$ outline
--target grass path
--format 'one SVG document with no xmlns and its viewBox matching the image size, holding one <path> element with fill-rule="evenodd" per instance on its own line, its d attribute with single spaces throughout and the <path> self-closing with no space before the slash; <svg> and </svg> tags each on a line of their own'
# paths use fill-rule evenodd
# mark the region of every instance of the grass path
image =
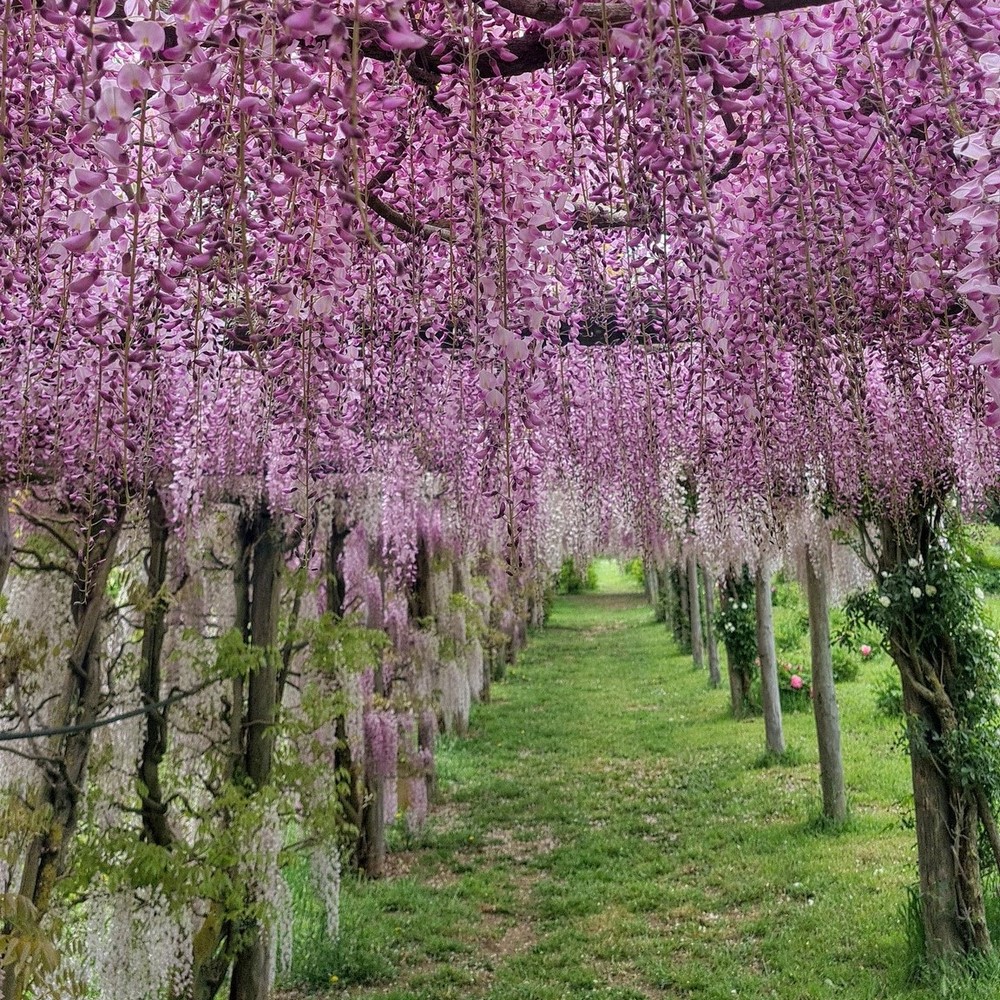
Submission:
<svg viewBox="0 0 1000 1000">
<path fill-rule="evenodd" d="M 913 833 L 904 827 L 909 768 L 894 742 L 894 725 L 875 716 L 870 677 L 840 687 L 853 818 L 847 830 L 832 835 L 820 827 L 813 725 L 808 712 L 786 717 L 787 737 L 801 764 L 764 769 L 755 766 L 764 744 L 760 719 L 737 723 L 728 717 L 726 693 L 708 689 L 704 674 L 691 670 L 635 591 L 561 598 L 506 683 L 495 686 L 492 703 L 476 708 L 470 739 L 444 743 L 439 758 L 442 801 L 418 843 L 397 843 L 392 878 L 376 884 L 346 883 L 342 903 L 342 934 L 325 985 L 305 995 L 403 1000 L 515 1000 L 683 998 L 924 998 L 932 994 L 906 985 L 906 953 L 901 915 L 914 874 Z M 601 586 L 615 586 L 615 572 L 604 566 Z"/>
</svg>

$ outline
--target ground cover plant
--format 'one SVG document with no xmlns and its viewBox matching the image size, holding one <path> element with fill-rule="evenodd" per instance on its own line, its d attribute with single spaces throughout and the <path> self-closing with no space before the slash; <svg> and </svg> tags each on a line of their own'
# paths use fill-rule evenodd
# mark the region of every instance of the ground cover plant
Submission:
<svg viewBox="0 0 1000 1000">
<path fill-rule="evenodd" d="M 845 762 L 852 803 L 851 822 L 837 832 L 821 823 L 814 735 L 807 714 L 785 720 L 794 762 L 760 768 L 760 719 L 731 720 L 725 691 L 711 690 L 656 621 L 641 594 L 605 590 L 626 585 L 604 571 L 600 593 L 557 598 L 548 628 L 536 635 L 489 705 L 477 707 L 469 740 L 449 743 L 439 758 L 442 803 L 425 834 L 401 848 L 394 877 L 383 884 L 350 883 L 343 895 L 344 934 L 325 971 L 326 979 L 289 995 L 404 1000 L 475 997 L 505 1000 L 585 997 L 630 1000 L 679 997 L 928 998 L 939 996 L 938 988 L 912 980 L 914 921 L 906 915 L 915 874 L 908 762 L 898 742 L 899 722 L 876 713 L 871 695 L 880 667 L 866 659 L 857 680 L 840 686 Z M 996 995 L 996 975 L 951 982 L 949 995 L 980 999 Z"/>
</svg>

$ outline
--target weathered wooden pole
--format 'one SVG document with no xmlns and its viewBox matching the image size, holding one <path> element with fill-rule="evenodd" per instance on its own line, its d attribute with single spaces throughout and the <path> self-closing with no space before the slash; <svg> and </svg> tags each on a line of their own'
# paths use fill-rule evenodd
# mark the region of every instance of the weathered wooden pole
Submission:
<svg viewBox="0 0 1000 1000">
<path fill-rule="evenodd" d="M 786 745 L 784 740 L 775 648 L 771 596 L 771 572 L 763 561 L 758 566 L 756 574 L 756 590 L 757 644 L 761 676 L 761 693 L 767 750 L 778 757 L 785 752 Z"/>
<path fill-rule="evenodd" d="M 817 734 L 824 816 L 836 822 L 844 822 L 847 814 L 847 802 L 841 748 L 839 714 L 834 683 L 829 621 L 829 585 L 826 560 L 809 545 L 806 545 L 806 567 L 812 678 L 812 695 Z"/>
</svg>

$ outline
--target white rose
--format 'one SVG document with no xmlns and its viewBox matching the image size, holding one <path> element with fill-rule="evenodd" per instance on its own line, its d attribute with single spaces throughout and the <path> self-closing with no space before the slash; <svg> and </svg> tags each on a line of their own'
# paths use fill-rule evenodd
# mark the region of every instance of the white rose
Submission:
<svg viewBox="0 0 1000 1000">
<path fill-rule="evenodd" d="M 908 561 L 909 568 L 917 568 L 920 564 L 918 559 L 914 558 L 910 558 Z"/>
<path fill-rule="evenodd" d="M 935 596 L 937 592 L 937 588 L 931 584 L 927 584 L 925 588 L 925 593 L 929 596 Z"/>
<path fill-rule="evenodd" d="M 922 596 L 922 590 L 918 587 L 914 586 L 910 588 L 911 597 L 918 599 Z"/>
<path fill-rule="evenodd" d="M 884 595 L 879 598 L 880 604 L 884 607 L 888 608 L 891 603 L 890 597 Z"/>
</svg>

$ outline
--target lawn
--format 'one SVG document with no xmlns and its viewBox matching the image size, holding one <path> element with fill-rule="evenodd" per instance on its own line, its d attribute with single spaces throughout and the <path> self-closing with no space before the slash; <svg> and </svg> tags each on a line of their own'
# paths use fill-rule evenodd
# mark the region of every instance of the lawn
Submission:
<svg viewBox="0 0 1000 1000">
<path fill-rule="evenodd" d="M 899 723 L 877 714 L 876 686 L 888 663 L 879 657 L 864 663 L 859 679 L 839 686 L 852 820 L 840 831 L 822 825 L 813 721 L 808 711 L 785 716 L 791 763 L 762 768 L 763 726 L 759 718 L 736 723 L 729 716 L 726 690 L 712 690 L 653 617 L 635 585 L 606 563 L 599 568 L 599 592 L 558 598 L 546 628 L 537 633 L 490 703 L 476 708 L 469 739 L 444 741 L 439 756 L 440 802 L 420 839 L 409 841 L 397 833 L 390 878 L 377 883 L 344 882 L 341 939 L 296 957 L 299 997 L 520 1000 L 682 998 L 929 998 L 942 992 L 912 981 L 905 929 L 909 892 L 916 876 L 907 761 L 898 743 Z M 943 985 L 950 996 L 996 997 L 996 979 Z"/>
</svg>

